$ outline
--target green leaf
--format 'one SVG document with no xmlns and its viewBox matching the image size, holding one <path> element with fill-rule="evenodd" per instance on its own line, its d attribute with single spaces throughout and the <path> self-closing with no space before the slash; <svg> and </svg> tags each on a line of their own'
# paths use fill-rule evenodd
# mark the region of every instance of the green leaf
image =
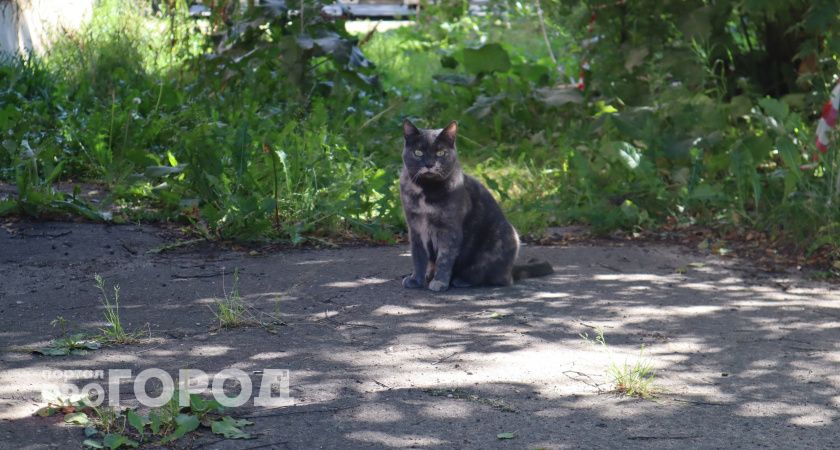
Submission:
<svg viewBox="0 0 840 450">
<path fill-rule="evenodd" d="M 77 412 L 66 414 L 64 418 L 64 422 L 82 425 L 87 425 L 90 421 L 88 417 L 85 413 L 81 412 Z"/>
<path fill-rule="evenodd" d="M 772 116 L 780 122 L 783 122 L 790 112 L 788 105 L 776 99 L 768 97 L 764 97 L 758 102 L 759 104 L 766 114 Z"/>
<path fill-rule="evenodd" d="M 107 434 L 103 440 L 104 445 L 113 450 L 119 448 L 123 446 L 135 448 L 138 447 L 139 443 L 122 435 L 116 434 Z"/>
<path fill-rule="evenodd" d="M 54 407 L 46 406 L 48 407 L 43 407 L 37 410 L 35 414 L 36 415 L 42 417 L 48 417 L 54 415 L 59 410 L 56 408 L 52 408 Z"/>
<path fill-rule="evenodd" d="M 244 432 L 239 427 L 253 424 L 252 422 L 245 420 L 235 420 L 228 416 L 224 416 L 221 420 L 215 421 L 211 423 L 211 429 L 213 433 L 221 435 L 229 439 L 248 439 L 252 438 L 251 434 Z"/>
<path fill-rule="evenodd" d="M 175 174 L 183 172 L 185 165 L 179 165 L 174 167 L 166 166 L 150 166 L 146 167 L 144 174 L 145 176 L 150 178 L 166 176 L 166 175 Z"/>
<path fill-rule="evenodd" d="M 129 410 L 126 415 L 128 423 L 136 430 L 142 439 L 144 433 L 144 429 L 146 425 L 150 422 L 148 418 L 141 416 L 134 411 L 133 410 Z"/>
<path fill-rule="evenodd" d="M 162 418 L 160 414 L 156 411 L 152 411 L 149 416 L 149 420 L 150 428 L 153 434 L 158 434 L 160 430 L 160 426 L 162 425 Z"/>
<path fill-rule="evenodd" d="M 45 178 L 44 183 L 47 184 L 52 184 L 55 180 L 61 173 L 63 169 L 64 163 L 64 161 L 61 161 L 60 163 L 55 166 L 49 175 Z"/>
<path fill-rule="evenodd" d="M 4 216 L 16 212 L 18 208 L 18 206 L 16 202 L 12 200 L 2 200 L 0 203 L 0 216 Z"/>
<path fill-rule="evenodd" d="M 165 437 L 161 441 L 161 443 L 171 442 L 198 428 L 200 421 L 195 415 L 181 414 L 175 418 L 177 425 L 177 427 L 173 433 Z"/>
<path fill-rule="evenodd" d="M 502 433 L 497 434 L 497 439 L 502 440 L 507 440 L 515 438 L 516 432 L 504 432 Z"/>
<path fill-rule="evenodd" d="M 102 443 L 92 439 L 85 439 L 82 443 L 83 446 L 87 448 L 102 449 L 104 448 Z"/>
<path fill-rule="evenodd" d="M 214 399 L 208 400 L 203 399 L 200 395 L 196 394 L 190 394 L 190 408 L 192 412 L 197 414 L 202 415 L 206 414 L 210 412 L 216 412 L 221 411 L 222 407 L 220 403 Z"/>
<path fill-rule="evenodd" d="M 55 347 L 49 346 L 51 347 L 46 347 L 40 348 L 33 350 L 34 353 L 38 353 L 47 356 L 62 356 L 70 354 L 70 349 L 65 347 Z"/>
<path fill-rule="evenodd" d="M 91 437 L 99 433 L 95 427 L 95 426 L 90 425 L 90 426 L 85 427 L 84 432 L 85 436 L 87 437 Z"/>
<path fill-rule="evenodd" d="M 94 350 L 99 349 L 101 348 L 101 344 L 99 342 L 95 341 L 83 341 L 85 342 L 81 342 L 77 343 L 77 345 L 85 348 L 85 349 Z"/>
<path fill-rule="evenodd" d="M 445 55 L 441 57 L 440 62 L 442 67 L 447 68 L 454 69 L 457 67 L 458 63 L 457 59 L 453 57 L 448 55 Z"/>
<path fill-rule="evenodd" d="M 465 48 L 463 51 L 463 63 L 467 70 L 476 74 L 480 73 L 501 72 L 509 70 L 511 66 L 511 62 L 508 54 L 500 44 L 494 43 L 490 43 L 477 48 Z"/>
</svg>

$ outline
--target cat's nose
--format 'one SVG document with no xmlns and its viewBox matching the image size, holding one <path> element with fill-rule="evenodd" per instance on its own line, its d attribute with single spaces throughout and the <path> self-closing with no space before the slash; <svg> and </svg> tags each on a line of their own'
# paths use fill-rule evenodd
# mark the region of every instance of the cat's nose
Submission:
<svg viewBox="0 0 840 450">
<path fill-rule="evenodd" d="M 425 163 L 425 167 L 430 169 L 435 166 L 435 161 L 426 161 Z"/>
</svg>

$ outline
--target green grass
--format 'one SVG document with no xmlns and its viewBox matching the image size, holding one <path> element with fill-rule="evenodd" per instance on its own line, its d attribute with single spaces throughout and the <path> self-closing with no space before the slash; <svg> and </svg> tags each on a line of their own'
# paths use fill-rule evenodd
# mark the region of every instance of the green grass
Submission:
<svg viewBox="0 0 840 450">
<path fill-rule="evenodd" d="M 639 356 L 634 362 L 630 363 L 626 360 L 622 363 L 615 363 L 612 351 L 608 345 L 605 336 L 603 327 L 596 327 L 594 336 L 584 333 L 578 334 L 585 342 L 597 345 L 606 351 L 609 356 L 610 361 L 607 374 L 611 381 L 614 392 L 631 397 L 646 399 L 654 398 L 658 390 L 655 384 L 655 370 L 651 360 L 644 357 L 644 346 L 640 348 Z"/>
<path fill-rule="evenodd" d="M 52 416 L 65 411 L 64 422 L 70 425 L 84 426 L 84 439 L 81 443 L 84 448 L 135 448 L 141 445 L 150 445 L 159 446 L 177 441 L 203 426 L 224 439 L 251 439 L 253 435 L 243 430 L 254 423 L 244 419 L 237 419 L 225 414 L 225 409 L 215 399 L 207 400 L 196 394 L 189 394 L 189 404 L 185 408 L 179 405 L 180 394 L 177 388 L 163 406 L 150 410 L 146 416 L 135 410 L 109 406 L 94 406 L 88 397 L 77 400 L 52 403 L 38 410 L 37 415 L 43 417 Z"/>
<path fill-rule="evenodd" d="M 215 299 L 215 309 L 213 312 L 219 323 L 219 328 L 231 328 L 241 326 L 251 321 L 246 315 L 249 312 L 247 306 L 241 297 L 239 291 L 239 277 L 238 270 L 235 270 L 233 276 L 233 283 L 230 291 L 225 291 L 224 284 L 224 275 L 222 281 L 224 294 L 223 298 Z"/>
<path fill-rule="evenodd" d="M 820 248 L 806 248 L 811 236 L 819 235 L 818 247 L 836 248 L 840 220 L 833 183 L 839 154 L 833 149 L 812 172 L 797 169 L 814 146 L 808 104 L 825 95 L 816 84 L 804 107 L 790 98 L 772 99 L 751 90 L 730 99 L 711 46 L 695 44 L 677 52 L 680 66 L 692 69 L 686 82 L 674 82 L 680 73 L 652 62 L 653 53 L 631 74 L 624 53 L 617 54 L 608 46 L 580 49 L 589 13 L 580 5 L 567 7 L 563 16 L 549 14 L 547 27 L 558 66 L 550 60 L 532 6 L 513 6 L 498 16 L 453 18 L 438 8 L 427 10 L 417 25 L 376 33 L 361 48 L 374 65 L 366 66 L 346 54 L 300 50 L 299 29 L 278 18 L 252 34 L 218 26 L 229 51 L 217 53 L 218 44 L 194 29 L 210 30 L 215 22 L 188 18 L 182 5 L 159 16 L 148 15 L 145 8 L 111 0 L 100 3 L 89 26 L 59 41 L 46 56 L 0 64 L 0 131 L 0 181 L 16 184 L 18 195 L 0 201 L 0 215 L 47 216 L 79 215 L 91 220 L 179 222 L 194 234 L 186 238 L 326 244 L 352 237 L 391 243 L 404 228 L 396 181 L 400 165 L 401 119 L 407 116 L 430 128 L 459 119 L 459 154 L 467 170 L 488 185 L 522 235 L 537 234 L 547 226 L 584 222 L 600 233 L 652 229 L 668 224 L 673 230 L 699 225 L 728 230 L 758 229 L 777 242 L 820 254 Z M 500 43 L 511 67 L 504 72 L 476 73 L 465 55 L 490 43 Z M 572 103 L 556 102 L 573 94 L 561 85 L 576 77 L 585 52 L 598 52 L 600 67 L 590 75 L 590 89 Z M 344 36 L 341 23 L 331 24 L 312 14 L 305 28 L 306 34 L 333 33 Z M 107 195 L 95 205 L 82 193 L 56 187 L 91 182 Z"/>
<path fill-rule="evenodd" d="M 612 381 L 615 391 L 627 396 L 647 399 L 655 396 L 657 390 L 654 384 L 655 378 L 655 371 L 650 360 L 643 357 L 644 347 L 642 347 L 638 358 L 635 362 L 629 363 L 625 360 L 622 364 L 611 363 L 608 373 L 612 379 Z"/>
<path fill-rule="evenodd" d="M 120 312 L 120 289 L 119 285 L 113 285 L 113 294 L 109 295 L 105 281 L 99 274 L 95 274 L 94 277 L 96 286 L 101 295 L 101 301 L 104 308 L 104 316 L 107 326 L 100 329 L 100 336 L 96 339 L 103 343 L 114 345 L 121 345 L 134 343 L 138 341 L 139 332 L 127 332 L 122 323 Z"/>
</svg>

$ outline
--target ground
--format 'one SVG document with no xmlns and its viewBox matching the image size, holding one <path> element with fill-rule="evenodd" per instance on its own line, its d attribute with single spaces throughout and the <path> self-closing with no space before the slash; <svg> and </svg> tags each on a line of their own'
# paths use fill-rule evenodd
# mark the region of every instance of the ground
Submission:
<svg viewBox="0 0 840 450">
<path fill-rule="evenodd" d="M 78 448 L 83 438 L 82 428 L 64 425 L 59 418 L 32 417 L 41 402 L 44 369 L 163 369 L 175 376 L 180 368 L 196 368 L 211 373 L 233 366 L 251 373 L 272 368 L 290 370 L 291 405 L 270 409 L 244 405 L 233 415 L 253 419 L 256 440 L 222 440 L 206 431 L 179 442 L 181 448 L 379 448 L 396 447 L 480 449 L 702 447 L 707 448 L 799 447 L 828 448 L 836 445 L 840 378 L 840 297 L 828 286 L 788 273 L 767 274 L 754 269 L 750 262 L 702 254 L 670 245 L 605 243 L 523 247 L 522 257 L 551 261 L 557 273 L 507 288 L 457 289 L 441 294 L 401 288 L 400 280 L 411 268 L 405 246 L 277 251 L 236 251 L 204 246 L 146 253 L 170 242 L 162 230 L 149 226 L 17 222 L 0 229 L 0 448 Z M 128 328 L 146 330 L 141 343 L 107 348 L 79 356 L 45 357 L 25 351 L 45 344 L 59 332 L 49 322 L 62 315 L 75 330 L 93 332 L 104 325 L 93 275 L 121 285 L 122 317 Z M 211 305 L 229 289 L 233 271 L 239 269 L 241 294 L 253 309 L 280 318 L 286 323 L 218 330 Z M 608 370 L 610 365 L 636 362 L 640 356 L 655 366 L 657 397 L 644 401 L 615 394 Z M 130 384 L 120 389 L 127 407 L 134 401 Z M 603 329 L 607 347 L 593 341 L 598 327 Z M 502 432 L 514 432 L 513 439 L 497 440 Z"/>
</svg>

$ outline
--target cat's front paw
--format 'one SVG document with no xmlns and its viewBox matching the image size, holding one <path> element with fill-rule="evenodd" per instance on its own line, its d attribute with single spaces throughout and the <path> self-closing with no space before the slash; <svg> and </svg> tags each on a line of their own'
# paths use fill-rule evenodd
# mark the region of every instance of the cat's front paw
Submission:
<svg viewBox="0 0 840 450">
<path fill-rule="evenodd" d="M 403 287 L 409 289 L 415 289 L 422 288 L 423 284 L 417 280 L 412 276 L 407 276 L 403 279 L 402 283 Z"/>
<path fill-rule="evenodd" d="M 446 291 L 449 287 L 448 283 L 445 283 L 438 280 L 432 280 L 429 284 L 428 288 L 433 291 L 438 292 Z"/>
</svg>

